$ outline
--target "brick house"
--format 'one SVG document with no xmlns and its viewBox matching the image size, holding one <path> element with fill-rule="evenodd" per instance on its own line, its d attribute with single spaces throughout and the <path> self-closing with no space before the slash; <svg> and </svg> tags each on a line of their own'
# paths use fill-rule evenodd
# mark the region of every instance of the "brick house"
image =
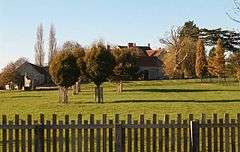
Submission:
<svg viewBox="0 0 240 152">
<path fill-rule="evenodd" d="M 160 59 L 163 51 L 161 49 L 157 50 L 152 50 L 150 44 L 149 44 L 146 46 L 137 46 L 136 43 L 128 43 L 128 45 L 126 46 L 120 46 L 119 44 L 118 48 L 122 49 L 123 48 L 136 48 L 140 51 L 141 56 L 139 58 L 139 71 L 142 75 L 142 78 L 145 80 L 154 80 L 163 79 L 164 77 L 163 67 L 163 63 Z"/>
</svg>

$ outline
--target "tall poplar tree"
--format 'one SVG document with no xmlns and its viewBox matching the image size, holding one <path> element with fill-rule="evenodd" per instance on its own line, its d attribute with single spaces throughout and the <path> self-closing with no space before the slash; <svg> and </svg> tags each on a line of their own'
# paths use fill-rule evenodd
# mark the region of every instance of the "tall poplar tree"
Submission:
<svg viewBox="0 0 240 152">
<path fill-rule="evenodd" d="M 224 51 L 223 43 L 221 39 L 218 39 L 215 52 L 214 63 L 214 70 L 215 76 L 217 76 L 219 78 L 223 78 L 225 75 L 225 66 Z"/>
<path fill-rule="evenodd" d="M 38 24 L 36 35 L 37 40 L 36 41 L 34 49 L 35 49 L 35 64 L 39 66 L 44 66 L 44 58 L 45 54 L 44 49 L 43 31 L 43 27 L 41 23 L 39 26 Z"/>
<path fill-rule="evenodd" d="M 197 42 L 196 47 L 196 61 L 195 68 L 196 76 L 201 79 L 205 77 L 207 74 L 207 62 L 205 52 L 205 48 L 203 40 L 199 39 Z"/>
<path fill-rule="evenodd" d="M 48 48 L 49 52 L 48 53 L 48 63 L 49 65 L 52 60 L 57 51 L 57 42 L 56 38 L 55 34 L 56 36 L 56 31 L 54 26 L 55 25 L 51 24 L 49 34 L 49 39 L 48 46 L 49 44 Z"/>
<path fill-rule="evenodd" d="M 215 50 L 216 50 L 214 46 L 210 51 L 208 57 L 208 62 L 207 60 L 208 64 L 207 62 L 208 66 L 208 72 L 210 75 L 211 76 L 215 76 L 214 71 L 214 64 Z"/>
</svg>

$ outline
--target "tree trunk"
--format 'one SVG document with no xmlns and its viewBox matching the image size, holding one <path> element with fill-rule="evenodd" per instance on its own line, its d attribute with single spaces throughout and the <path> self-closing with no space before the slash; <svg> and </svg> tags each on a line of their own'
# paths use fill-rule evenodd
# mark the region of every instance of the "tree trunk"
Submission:
<svg viewBox="0 0 240 152">
<path fill-rule="evenodd" d="M 80 86 L 80 82 L 76 82 L 76 92 L 78 95 L 81 90 Z"/>
<path fill-rule="evenodd" d="M 98 104 L 99 103 L 103 102 L 103 89 L 104 88 L 100 87 L 100 85 L 97 85 L 96 89 L 95 87 L 95 100 Z"/>
<path fill-rule="evenodd" d="M 80 88 L 80 82 L 76 82 L 73 87 L 73 95 L 78 95 L 81 89 Z"/>
<path fill-rule="evenodd" d="M 60 87 L 59 90 L 59 102 L 62 103 L 68 103 L 68 88 L 64 87 Z"/>
<path fill-rule="evenodd" d="M 122 93 L 123 89 L 123 85 L 122 81 L 120 81 L 117 86 L 117 91 L 118 93 Z"/>
<path fill-rule="evenodd" d="M 222 77 L 218 76 L 218 83 L 221 83 L 221 78 Z"/>
<path fill-rule="evenodd" d="M 62 101 L 62 87 L 59 87 L 59 103 L 63 102 Z"/>
<path fill-rule="evenodd" d="M 63 103 L 68 103 L 68 88 L 64 87 L 63 88 Z"/>
<path fill-rule="evenodd" d="M 77 95 L 77 90 L 76 92 L 77 88 L 76 90 L 76 85 L 75 83 L 72 87 L 73 91 L 73 95 Z"/>
<path fill-rule="evenodd" d="M 73 87 L 73 95 L 78 95 L 80 91 L 80 86 L 79 82 L 76 82 Z"/>
<path fill-rule="evenodd" d="M 101 91 L 100 86 L 97 86 L 97 102 L 100 103 L 101 103 Z"/>
</svg>

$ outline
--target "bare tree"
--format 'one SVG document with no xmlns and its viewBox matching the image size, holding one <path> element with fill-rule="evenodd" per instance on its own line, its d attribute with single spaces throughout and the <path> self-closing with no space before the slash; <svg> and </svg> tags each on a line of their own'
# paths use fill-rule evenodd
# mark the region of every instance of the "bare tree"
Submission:
<svg viewBox="0 0 240 152">
<path fill-rule="evenodd" d="M 48 44 L 49 46 L 48 51 L 49 49 L 48 56 L 48 63 L 49 65 L 52 60 L 54 55 L 56 54 L 57 50 L 57 43 L 55 35 L 56 35 L 56 31 L 54 26 L 55 25 L 51 24 L 49 34 L 49 40 Z"/>
<path fill-rule="evenodd" d="M 166 74 L 170 77 L 180 78 L 187 77 L 194 77 L 195 75 L 195 63 L 196 55 L 195 50 L 196 47 L 195 42 L 193 38 L 189 36 L 180 37 L 180 33 L 182 29 L 183 28 L 176 28 L 178 29 L 173 29 L 170 31 L 170 35 L 166 38 L 164 39 L 160 39 L 160 43 L 164 44 L 166 47 L 166 53 L 164 59 L 165 70 Z"/>
<path fill-rule="evenodd" d="M 174 66 L 170 68 L 172 72 L 169 73 L 172 73 L 174 75 L 178 75 L 181 64 L 186 60 L 188 56 L 188 52 L 184 52 L 184 55 L 182 56 L 182 55 L 183 53 L 181 48 L 182 48 L 180 39 L 179 38 L 179 34 L 181 29 L 180 27 L 176 29 L 171 29 L 169 37 L 164 39 L 159 39 L 160 43 L 165 45 L 167 49 L 167 53 L 168 53 L 171 60 L 167 60 L 173 63 L 172 64 L 168 63 L 165 63 L 165 64 Z M 180 54 L 182 57 L 180 58 Z M 165 68 L 167 68 L 166 66 Z"/>
<path fill-rule="evenodd" d="M 228 12 L 226 13 L 229 18 L 234 21 L 240 23 L 240 19 L 238 19 L 240 14 L 240 0 L 233 0 L 234 6 L 231 12 Z"/>
<path fill-rule="evenodd" d="M 43 66 L 44 66 L 44 55 L 45 57 L 44 47 L 43 32 L 43 27 L 41 23 L 37 28 L 36 37 L 37 35 L 36 39 L 37 38 L 35 45 L 35 61 L 36 65 Z"/>
</svg>

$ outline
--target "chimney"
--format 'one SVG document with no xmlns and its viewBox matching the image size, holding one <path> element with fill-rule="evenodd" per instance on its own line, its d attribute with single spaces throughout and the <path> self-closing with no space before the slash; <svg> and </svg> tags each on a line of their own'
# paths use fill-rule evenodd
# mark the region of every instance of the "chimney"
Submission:
<svg viewBox="0 0 240 152">
<path fill-rule="evenodd" d="M 107 50 L 110 50 L 110 45 L 107 45 Z"/>
<path fill-rule="evenodd" d="M 128 48 L 133 48 L 134 47 L 134 43 L 128 43 Z"/>
</svg>

